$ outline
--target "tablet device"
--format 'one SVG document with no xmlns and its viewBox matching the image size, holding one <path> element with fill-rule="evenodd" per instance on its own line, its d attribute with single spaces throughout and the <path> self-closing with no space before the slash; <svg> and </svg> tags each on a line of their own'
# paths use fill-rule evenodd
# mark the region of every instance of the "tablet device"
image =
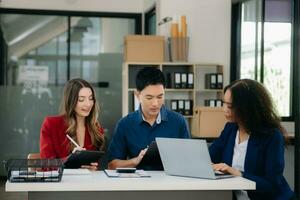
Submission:
<svg viewBox="0 0 300 200">
<path fill-rule="evenodd" d="M 71 153 L 65 162 L 64 165 L 65 168 L 79 168 L 83 165 L 90 165 L 90 163 L 94 162 L 98 162 L 104 154 L 104 152 L 100 151 L 93 151 L 83 150 L 81 151 L 76 151 L 73 153 Z"/>
<path fill-rule="evenodd" d="M 157 146 L 156 142 L 154 141 L 152 141 L 149 146 L 147 151 L 143 158 L 137 167 L 138 169 L 151 170 L 163 170 L 163 167 L 159 152 Z"/>
</svg>

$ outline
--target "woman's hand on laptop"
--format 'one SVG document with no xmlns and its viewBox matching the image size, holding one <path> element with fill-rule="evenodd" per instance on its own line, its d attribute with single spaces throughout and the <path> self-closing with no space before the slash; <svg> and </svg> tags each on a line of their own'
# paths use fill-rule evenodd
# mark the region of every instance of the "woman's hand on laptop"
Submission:
<svg viewBox="0 0 300 200">
<path fill-rule="evenodd" d="M 242 173 L 238 170 L 234 168 L 229 166 L 225 163 L 220 163 L 216 164 L 212 164 L 214 170 L 216 171 L 220 171 L 226 173 L 231 174 L 235 176 L 242 176 Z"/>
</svg>

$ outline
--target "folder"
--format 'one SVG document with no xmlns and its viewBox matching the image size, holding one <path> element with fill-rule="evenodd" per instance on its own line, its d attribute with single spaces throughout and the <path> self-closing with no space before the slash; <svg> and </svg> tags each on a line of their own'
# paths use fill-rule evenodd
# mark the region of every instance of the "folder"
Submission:
<svg viewBox="0 0 300 200">
<path fill-rule="evenodd" d="M 217 75 L 217 87 L 218 89 L 222 89 L 223 87 L 223 74 L 219 73 Z"/>
<path fill-rule="evenodd" d="M 187 88 L 187 73 L 181 73 L 181 88 Z"/>
<path fill-rule="evenodd" d="M 187 79 L 188 85 L 187 83 L 187 88 L 191 88 L 190 89 L 194 88 L 194 74 L 192 73 L 188 73 L 188 78 Z"/>
<path fill-rule="evenodd" d="M 213 99 L 206 99 L 205 102 L 205 106 L 211 107 L 215 107 L 215 100 Z"/>
<path fill-rule="evenodd" d="M 174 112 L 178 112 L 178 101 L 176 100 L 171 100 L 171 110 L 176 111 Z"/>
<path fill-rule="evenodd" d="M 217 74 L 213 73 L 209 73 L 211 74 L 206 74 L 205 77 L 205 88 L 208 89 L 216 89 L 217 87 Z"/>
<path fill-rule="evenodd" d="M 194 101 L 190 100 L 185 100 L 184 105 L 184 115 L 192 115 L 193 111 L 192 113 L 192 106 L 193 108 L 192 102 Z"/>
<path fill-rule="evenodd" d="M 176 72 L 174 76 L 175 80 L 174 79 L 175 87 L 176 88 L 181 88 L 181 74 L 177 72 Z"/>
<path fill-rule="evenodd" d="M 218 107 L 222 107 L 222 100 L 218 99 L 217 99 L 215 104 L 217 108 Z"/>
<path fill-rule="evenodd" d="M 178 111 L 180 114 L 184 114 L 184 100 L 178 100 Z"/>
<path fill-rule="evenodd" d="M 168 73 L 166 79 L 166 88 L 174 88 L 175 87 L 174 80 L 174 74 L 172 73 Z"/>
</svg>

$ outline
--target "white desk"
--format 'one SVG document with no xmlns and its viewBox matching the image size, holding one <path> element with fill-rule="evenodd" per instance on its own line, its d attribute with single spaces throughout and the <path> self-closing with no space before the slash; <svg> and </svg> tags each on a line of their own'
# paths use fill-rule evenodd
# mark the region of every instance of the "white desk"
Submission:
<svg viewBox="0 0 300 200">
<path fill-rule="evenodd" d="M 231 199 L 232 195 L 232 190 L 255 190 L 255 182 L 239 177 L 227 179 L 215 180 L 208 180 L 204 179 L 169 176 L 162 171 L 151 171 L 147 172 L 152 176 L 149 178 L 108 178 L 103 171 L 97 171 L 87 175 L 63 175 L 61 182 L 51 183 L 14 183 L 6 182 L 6 192 L 28 192 L 28 196 L 30 200 L 39 199 L 47 200 L 48 199 L 82 199 L 86 200 L 92 198 L 103 199 L 107 200 L 112 199 L 128 199 L 132 200 L 137 199 L 149 200 L 158 199 L 201 199 Z"/>
</svg>

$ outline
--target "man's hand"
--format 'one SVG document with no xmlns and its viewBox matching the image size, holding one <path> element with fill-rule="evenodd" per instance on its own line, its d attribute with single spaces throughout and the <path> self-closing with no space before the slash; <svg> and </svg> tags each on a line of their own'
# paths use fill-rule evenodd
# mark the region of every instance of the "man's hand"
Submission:
<svg viewBox="0 0 300 200">
<path fill-rule="evenodd" d="M 90 170 L 94 171 L 98 170 L 99 166 L 98 168 L 98 163 L 96 162 L 94 162 L 89 165 L 82 165 L 81 168 L 89 169 Z"/>
<path fill-rule="evenodd" d="M 146 149 L 141 150 L 138 156 L 134 158 L 131 159 L 134 165 L 135 168 L 138 164 L 139 164 L 146 153 L 148 149 L 149 148 L 144 148 Z"/>
</svg>

